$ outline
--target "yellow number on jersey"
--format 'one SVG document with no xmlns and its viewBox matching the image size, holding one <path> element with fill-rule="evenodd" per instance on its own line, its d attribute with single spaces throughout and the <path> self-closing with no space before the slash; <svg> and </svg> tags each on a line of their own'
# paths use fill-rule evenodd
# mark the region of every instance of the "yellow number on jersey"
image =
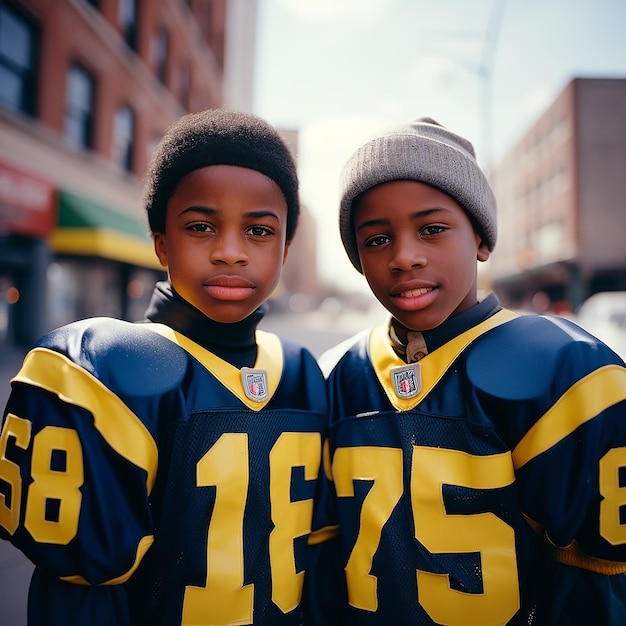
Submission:
<svg viewBox="0 0 626 626">
<path fill-rule="evenodd" d="M 620 511 L 626 507 L 626 486 L 621 486 L 619 478 L 620 470 L 626 470 L 626 447 L 612 449 L 600 460 L 599 471 L 599 490 L 603 498 L 600 503 L 600 535 L 613 545 L 626 544 L 626 524 L 620 522 Z"/>
<path fill-rule="evenodd" d="M 313 499 L 292 502 L 290 496 L 292 467 L 303 466 L 305 471 L 304 480 L 315 480 L 319 471 L 321 455 L 321 436 L 317 433 L 284 432 L 280 435 L 270 454 L 270 499 L 272 510 L 271 515 L 274 526 L 269 538 L 270 561 L 272 568 L 272 600 L 285 614 L 299 605 L 302 592 L 304 573 L 296 571 L 295 555 L 293 548 L 294 539 L 308 535 L 311 531 L 311 522 L 313 510 Z"/>
<path fill-rule="evenodd" d="M 378 606 L 376 577 L 370 574 L 373 558 L 379 546 L 383 526 L 389 518 L 403 491 L 403 482 L 402 449 L 375 447 L 360 447 L 338 448 L 333 459 L 333 473 L 338 497 L 354 497 L 354 480 L 371 480 L 373 484 L 363 502 L 358 536 L 345 569 L 348 583 L 349 603 L 357 608 L 375 612 Z"/>
<path fill-rule="evenodd" d="M 417 540 L 432 553 L 479 553 L 484 590 L 483 594 L 468 594 L 451 589 L 448 576 L 418 570 L 416 574 L 419 602 L 436 623 L 459 626 L 488 623 L 507 623 L 520 606 L 514 531 L 510 526 L 492 513 L 480 513 L 472 515 L 448 515 L 445 509 L 442 486 L 446 484 L 479 489 L 495 489 L 512 483 L 514 479 L 510 455 L 474 456 L 448 449 L 438 449 L 415 446 L 413 452 L 411 475 L 411 501 Z M 354 481 L 365 480 L 373 483 L 363 502 L 359 522 L 359 532 L 346 566 L 349 600 L 352 606 L 373 612 L 378 608 L 377 578 L 370 574 L 375 554 L 379 547 L 382 531 L 403 493 L 403 462 L 401 449 L 363 446 L 338 448 L 333 459 L 332 468 L 338 497 L 354 497 Z"/>
<path fill-rule="evenodd" d="M 28 448 L 31 437 L 31 422 L 8 413 L 0 439 L 0 479 L 4 480 L 10 487 L 10 505 L 8 505 L 4 494 L 0 493 L 0 524 L 6 529 L 9 534 L 13 535 L 19 525 L 22 493 L 22 483 L 19 466 L 6 457 L 9 436 L 15 437 L 15 445 L 24 450 Z"/>
<path fill-rule="evenodd" d="M 243 535 L 244 515 L 249 486 L 248 437 L 247 433 L 228 433 L 222 435 L 196 466 L 197 486 L 216 486 L 216 499 L 208 530 L 207 551 L 207 578 L 205 587 L 186 586 L 183 607 L 183 623 L 202 624 L 253 624 L 254 585 L 244 585 L 244 552 Z M 286 613 L 299 605 L 302 588 L 302 575 L 295 572 L 294 540 L 310 532 L 313 500 L 291 502 L 290 496 L 292 467 L 304 466 L 306 480 L 313 480 L 318 476 L 321 454 L 321 436 L 317 433 L 282 433 L 270 453 L 270 500 L 275 527 L 269 539 L 273 602 Z"/>
<path fill-rule="evenodd" d="M 32 481 L 27 491 L 24 525 L 36 542 L 67 545 L 77 533 L 82 497 L 80 490 L 84 480 L 82 448 L 76 430 L 47 425 L 34 437 L 31 458 L 31 473 Z M 31 422 L 8 413 L 0 442 L 0 477 L 11 486 L 11 506 L 7 506 L 4 495 L 0 507 L 0 522 L 12 535 L 19 525 L 22 489 L 22 482 L 18 465 L 5 458 L 9 435 L 13 436 L 18 447 L 26 450 L 31 442 Z M 48 505 L 56 502 L 56 519 L 49 519 L 46 512 Z M 60 459 L 60 467 L 53 467 L 53 457 L 56 453 Z"/>
<path fill-rule="evenodd" d="M 191 624 L 252 624 L 253 598 L 253 585 L 243 585 L 244 574 L 243 565 L 243 520 L 249 480 L 248 447 L 248 437 L 246 433 L 224 433 L 198 463 L 196 469 L 198 487 L 216 485 L 216 500 L 208 531 L 207 552 L 207 581 L 204 587 L 186 586 L 183 607 L 183 622 Z"/>
<path fill-rule="evenodd" d="M 471 515 L 450 515 L 446 513 L 443 497 L 443 484 L 456 485 L 476 489 L 495 489 L 513 483 L 514 477 L 510 454 L 476 456 L 455 450 L 415 446 L 413 451 L 411 491 L 416 538 L 432 553 L 480 553 L 481 569 L 484 593 L 480 594 L 464 593 L 450 588 L 449 576 L 417 570 L 418 600 L 436 623 L 460 626 L 507 623 L 520 607 L 514 529 L 492 513 L 488 512 Z"/>
</svg>

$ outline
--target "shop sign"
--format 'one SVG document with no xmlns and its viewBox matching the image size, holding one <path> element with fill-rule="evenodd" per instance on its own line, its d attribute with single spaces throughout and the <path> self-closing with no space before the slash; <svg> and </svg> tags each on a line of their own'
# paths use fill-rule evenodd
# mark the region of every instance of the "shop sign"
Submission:
<svg viewBox="0 0 626 626">
<path fill-rule="evenodd" d="M 54 188 L 50 183 L 39 177 L 0 160 L 0 234 L 17 234 L 35 237 L 46 237 L 52 230 L 55 224 L 55 217 Z"/>
</svg>

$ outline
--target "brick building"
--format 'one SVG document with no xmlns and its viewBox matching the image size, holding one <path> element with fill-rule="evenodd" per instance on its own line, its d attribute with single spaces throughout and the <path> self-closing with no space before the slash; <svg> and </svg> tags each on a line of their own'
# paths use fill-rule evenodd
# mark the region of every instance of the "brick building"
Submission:
<svg viewBox="0 0 626 626">
<path fill-rule="evenodd" d="M 506 306 L 525 308 L 546 308 L 560 313 L 574 310 L 594 292 L 626 289 L 626 98 L 626 79 L 577 78 L 571 81 L 492 172 L 492 182 L 499 206 L 498 244 L 490 262 L 490 275 L 495 289 Z"/>
<path fill-rule="evenodd" d="M 141 318 L 155 279 L 164 275 L 155 258 L 141 206 L 142 177 L 152 150 L 167 126 L 185 112 L 223 105 L 228 0 L 12 0 L 0 2 L 0 344 L 28 346 L 44 331 L 72 320 L 93 315 L 108 315 L 129 319 Z"/>
</svg>

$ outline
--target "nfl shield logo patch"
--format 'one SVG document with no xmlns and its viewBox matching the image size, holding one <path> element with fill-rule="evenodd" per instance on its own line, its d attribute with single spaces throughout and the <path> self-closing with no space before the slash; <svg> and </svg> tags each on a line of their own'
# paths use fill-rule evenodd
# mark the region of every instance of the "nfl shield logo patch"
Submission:
<svg viewBox="0 0 626 626">
<path fill-rule="evenodd" d="M 257 402 L 261 402 L 267 399 L 268 395 L 268 376 L 266 371 L 267 370 L 243 367 L 241 371 L 242 382 L 245 394 L 250 399 Z"/>
<path fill-rule="evenodd" d="M 413 363 L 403 366 L 394 367 L 390 371 L 390 373 L 396 395 L 401 398 L 411 398 L 417 395 L 421 389 L 421 376 L 419 363 Z"/>
</svg>

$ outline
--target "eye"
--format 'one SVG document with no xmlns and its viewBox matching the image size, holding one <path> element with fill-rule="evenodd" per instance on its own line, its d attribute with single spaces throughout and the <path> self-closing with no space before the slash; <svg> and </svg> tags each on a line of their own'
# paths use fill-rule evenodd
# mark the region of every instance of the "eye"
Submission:
<svg viewBox="0 0 626 626">
<path fill-rule="evenodd" d="M 251 235 L 257 237 L 262 237 L 274 234 L 274 230 L 266 226 L 257 225 L 249 227 L 246 232 Z"/>
<path fill-rule="evenodd" d="M 196 222 L 185 225 L 185 229 L 190 231 L 202 233 L 209 232 L 213 232 L 211 225 L 205 222 Z"/>
<path fill-rule="evenodd" d="M 432 236 L 440 234 L 446 231 L 448 229 L 444 226 L 435 224 L 431 224 L 421 229 L 420 234 L 424 236 Z"/>
<path fill-rule="evenodd" d="M 364 245 L 367 247 L 375 247 L 383 245 L 389 242 L 390 238 L 386 235 L 375 235 L 377 236 L 370 237 L 365 240 Z"/>
</svg>

